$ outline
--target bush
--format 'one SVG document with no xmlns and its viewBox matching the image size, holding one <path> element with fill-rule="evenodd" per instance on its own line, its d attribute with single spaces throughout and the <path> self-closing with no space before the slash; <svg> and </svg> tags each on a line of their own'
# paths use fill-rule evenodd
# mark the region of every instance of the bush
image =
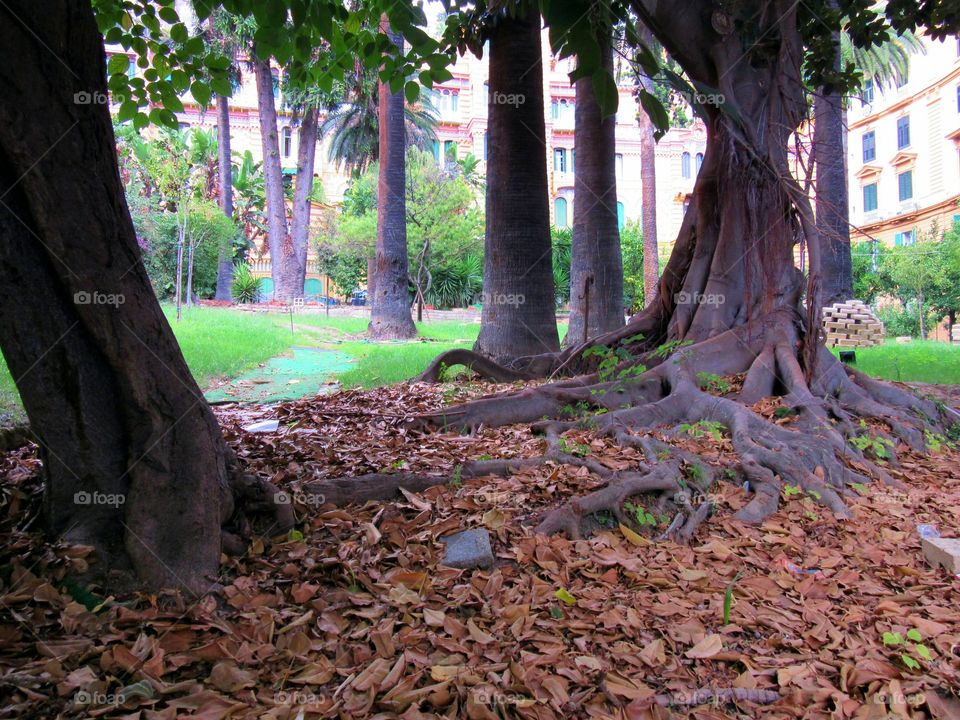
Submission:
<svg viewBox="0 0 960 720">
<path fill-rule="evenodd" d="M 918 307 L 917 302 L 908 302 L 905 306 L 899 303 L 882 306 L 875 311 L 879 320 L 884 323 L 885 334 L 889 338 L 903 336 L 920 337 L 920 327 Z M 928 334 L 938 321 L 929 311 L 925 316 L 925 328 Z"/>
<path fill-rule="evenodd" d="M 464 307 L 476 302 L 482 291 L 483 281 L 483 262 L 481 257 L 477 255 L 469 255 L 460 261 L 440 266 L 433 271 L 432 284 L 426 295 L 427 302 L 436 307 L 443 309 L 457 307 Z"/>
<path fill-rule="evenodd" d="M 572 231 L 568 228 L 558 228 L 551 225 L 552 258 L 553 272 L 557 305 L 568 303 L 570 299 Z"/>
<path fill-rule="evenodd" d="M 175 293 L 176 262 L 178 231 L 177 218 L 174 213 L 158 211 L 141 204 L 131 209 L 148 275 L 159 299 L 171 298 Z M 208 298 L 215 295 L 219 253 L 221 245 L 230 246 L 237 232 L 233 222 L 224 216 L 217 206 L 207 201 L 196 201 L 188 214 L 187 229 L 196 244 L 194 253 L 193 278 L 193 292 L 201 298 Z M 185 246 L 183 256 L 183 282 L 186 283 L 188 250 Z"/>
<path fill-rule="evenodd" d="M 249 266 L 245 263 L 241 263 L 234 267 L 234 275 L 232 285 L 232 294 L 235 301 L 239 303 L 252 303 L 258 301 L 261 291 L 262 280 L 251 273 Z"/>
</svg>

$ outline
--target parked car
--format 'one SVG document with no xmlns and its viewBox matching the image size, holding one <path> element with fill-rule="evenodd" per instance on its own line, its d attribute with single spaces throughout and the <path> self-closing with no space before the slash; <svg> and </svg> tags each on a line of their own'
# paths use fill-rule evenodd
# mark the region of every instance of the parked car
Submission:
<svg viewBox="0 0 960 720">
<path fill-rule="evenodd" d="M 367 290 L 353 290 L 353 292 L 351 295 L 351 304 L 355 306 L 362 306 L 366 305 L 367 299 Z"/>
</svg>

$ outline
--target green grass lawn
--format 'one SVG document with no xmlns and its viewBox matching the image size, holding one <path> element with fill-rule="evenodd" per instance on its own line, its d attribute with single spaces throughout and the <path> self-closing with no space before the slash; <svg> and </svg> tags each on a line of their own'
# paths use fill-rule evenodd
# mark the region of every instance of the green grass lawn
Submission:
<svg viewBox="0 0 960 720">
<path fill-rule="evenodd" d="M 883 379 L 906 382 L 919 382 L 945 384 L 960 384 L 960 346 L 940 342 L 915 340 L 908 344 L 899 344 L 891 342 L 872 347 L 856 348 L 856 368 L 869 375 Z"/>
<path fill-rule="evenodd" d="M 259 313 L 207 307 L 186 310 L 180 323 L 173 321 L 173 309 L 165 306 L 164 311 L 170 321 L 190 369 L 202 387 L 207 387 L 213 380 L 232 377 L 273 357 L 287 352 L 291 345 L 328 347 L 354 356 L 356 364 L 338 377 L 344 386 L 369 388 L 406 380 L 419 374 L 436 355 L 448 349 L 471 346 L 479 332 L 479 324 L 448 321 L 417 324 L 421 339 L 409 342 L 371 343 L 361 339 L 368 323 L 366 319 L 302 313 L 294 316 L 295 333 L 291 333 L 289 315 L 282 313 Z M 870 375 L 890 380 L 953 384 L 960 384 L 960 347 L 929 341 L 915 341 L 905 346 L 891 342 L 881 346 L 857 349 L 857 368 Z M 0 356 L 0 424 L 20 423 L 24 418 L 17 391 L 6 365 Z M 560 324 L 559 329 L 562 338 L 567 324 Z"/>
</svg>

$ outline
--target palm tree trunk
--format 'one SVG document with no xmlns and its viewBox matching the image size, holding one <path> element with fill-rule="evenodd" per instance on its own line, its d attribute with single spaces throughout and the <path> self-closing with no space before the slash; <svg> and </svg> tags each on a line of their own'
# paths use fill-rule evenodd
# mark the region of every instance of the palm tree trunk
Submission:
<svg viewBox="0 0 960 720">
<path fill-rule="evenodd" d="M 615 115 L 604 118 L 594 92 L 592 76 L 576 80 L 575 146 L 581 148 L 575 167 L 575 197 L 571 251 L 571 311 L 565 345 L 575 345 L 624 325 L 623 288 L 623 272 L 618 224 L 615 155 Z M 602 49 L 605 70 L 613 72 L 612 50 L 607 42 Z M 607 36 L 602 30 L 599 35 Z"/>
<path fill-rule="evenodd" d="M 483 299 L 480 334 L 475 345 L 475 351 L 501 361 L 558 350 L 549 214 L 544 117 L 543 76 L 539 14 L 533 9 L 527 9 L 527 16 L 504 17 L 490 36 L 488 129 L 488 158 Z"/>
<path fill-rule="evenodd" d="M 285 271 L 284 252 L 288 245 L 292 249 L 288 231 L 277 125 L 277 116 L 273 90 L 273 80 L 269 59 L 256 58 L 253 63 L 257 86 L 259 119 L 263 154 L 263 166 L 267 212 L 268 240 L 274 286 L 274 298 L 289 301 L 294 297 L 302 296 L 302 285 L 298 294 L 296 290 L 296 277 L 290 278 Z"/>
<path fill-rule="evenodd" d="M 318 127 L 318 110 L 314 107 L 307 107 L 304 111 L 299 134 L 298 163 L 293 206 L 292 239 L 294 252 L 292 257 L 297 275 L 297 286 L 302 289 L 305 285 L 311 210 L 310 196 L 312 191 Z"/>
<path fill-rule="evenodd" d="M 853 295 L 852 264 L 849 230 L 849 216 L 843 100 L 842 95 L 827 88 L 821 88 L 814 98 L 814 127 L 813 150 L 816 179 L 816 226 L 822 248 L 823 298 L 824 306 L 851 299 Z M 840 37 L 836 35 L 834 67 L 839 70 L 841 61 L 840 52 Z"/>
<path fill-rule="evenodd" d="M 656 194 L 655 140 L 653 123 L 642 109 L 639 116 L 640 130 L 641 179 L 641 200 L 644 277 L 644 304 L 648 305 L 653 302 L 658 290 L 659 271 Z M 644 25 L 638 24 L 641 38 L 648 46 L 652 46 L 655 41 L 651 32 Z M 654 89 L 652 79 L 643 75 L 640 80 L 643 89 L 652 93 Z"/>
<path fill-rule="evenodd" d="M 229 98 L 217 94 L 218 149 L 219 193 L 219 204 L 226 217 L 232 220 L 233 212 L 232 167 L 230 131 Z M 223 246 L 219 249 L 217 281 L 215 299 L 228 301 L 232 299 L 233 260 L 232 255 L 232 243 Z"/>
<path fill-rule="evenodd" d="M 368 332 L 371 337 L 381 339 L 402 339 L 416 336 L 416 328 L 412 319 L 408 286 L 408 257 L 406 227 L 405 142 L 404 98 L 402 93 L 391 93 L 388 84 L 381 82 L 379 86 L 379 147 L 380 165 L 378 183 L 378 217 L 376 258 L 375 262 L 371 314 Z M 380 26 L 398 46 L 403 42 L 399 34 L 391 33 L 385 15 Z"/>
</svg>

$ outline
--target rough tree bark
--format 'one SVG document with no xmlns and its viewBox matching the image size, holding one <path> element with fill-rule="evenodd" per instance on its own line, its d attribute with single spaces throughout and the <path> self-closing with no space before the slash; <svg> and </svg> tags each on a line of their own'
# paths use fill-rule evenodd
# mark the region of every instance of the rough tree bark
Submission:
<svg viewBox="0 0 960 720">
<path fill-rule="evenodd" d="M 174 585 L 200 594 L 214 587 L 221 548 L 221 526 L 233 513 L 236 488 L 266 487 L 233 471 L 236 462 L 184 360 L 145 273 L 120 179 L 108 106 L 83 100 L 107 93 L 104 47 L 89 2 L 83 0 L 41 5 L 19 0 L 0 6 L 0 80 L 6 92 L 0 106 L 0 347 L 17 385 L 41 454 L 45 476 L 44 519 L 48 534 L 97 548 L 91 576 L 134 572 L 151 589 Z"/>
<path fill-rule="evenodd" d="M 402 339 L 416 336 L 416 328 L 411 316 L 411 306 L 408 287 L 408 256 L 406 230 L 405 134 L 404 99 L 402 92 L 391 93 L 388 83 L 380 82 L 379 87 L 379 155 L 377 243 L 373 275 L 370 280 L 371 319 L 368 328 L 369 337 L 380 339 Z M 402 43 L 401 35 L 391 32 L 385 15 L 380 26 L 398 46 Z"/>
<path fill-rule="evenodd" d="M 286 202 L 282 174 L 273 78 L 269 58 L 254 57 L 253 66 L 257 86 L 258 112 L 262 148 L 268 234 L 268 245 L 271 259 L 272 277 L 274 284 L 274 298 L 288 302 L 303 295 L 303 284 L 298 285 L 297 259 L 287 220 Z"/>
<path fill-rule="evenodd" d="M 231 152 L 229 98 L 217 94 L 218 160 L 219 184 L 219 206 L 228 219 L 233 220 L 232 156 Z M 233 260 L 231 243 L 220 248 L 218 256 L 218 269 L 215 299 L 228 301 L 232 300 Z"/>
<path fill-rule="evenodd" d="M 575 144 L 580 150 L 575 168 L 575 197 L 571 253 L 571 293 L 569 327 L 564 340 L 564 346 L 581 343 L 592 337 L 622 327 L 624 323 L 623 290 L 623 272 L 617 211 L 615 116 L 604 117 L 594 92 L 592 76 L 576 80 Z M 601 48 L 604 69 L 613 74 L 612 48 L 605 42 Z"/>
<path fill-rule="evenodd" d="M 298 158 L 292 213 L 292 223 L 291 232 L 293 252 L 283 258 L 289 267 L 284 271 L 295 274 L 297 287 L 304 289 L 306 277 L 310 222 L 312 205 L 310 201 L 314 180 L 314 169 L 318 129 L 318 111 L 316 107 L 306 106 L 303 111 L 299 135 Z"/>
<path fill-rule="evenodd" d="M 794 4 L 788 0 L 747 0 L 724 10 L 708 0 L 696 0 L 680 5 L 635 0 L 633 7 L 695 83 L 717 89 L 727 104 L 707 108 L 708 145 L 692 198 L 655 301 L 620 329 L 559 353 L 523 359 L 504 368 L 465 350 L 437 357 L 421 378 L 435 380 L 441 367 L 463 364 L 497 380 L 569 375 L 559 382 L 481 399 L 414 419 L 415 426 L 465 430 L 525 422 L 548 439 L 547 457 L 583 467 L 609 481 L 609 486 L 547 514 L 538 529 L 579 534 L 582 516 L 605 509 L 621 514 L 621 501 L 633 494 L 652 492 L 677 506 L 679 521 L 670 525 L 677 538 L 689 538 L 710 511 L 707 502 L 696 508 L 680 493 L 682 467 L 703 464 L 698 458 L 649 434 L 655 430 L 671 439 L 701 421 L 719 424 L 730 437 L 738 460 L 729 468 L 748 481 L 755 495 L 736 517 L 756 524 L 778 508 L 780 482 L 797 485 L 842 518 L 850 513 L 843 500 L 851 483 L 874 480 L 897 485 L 884 468 L 850 441 L 866 433 L 889 439 L 895 466 L 900 443 L 917 452 L 925 450 L 924 430 L 943 431 L 952 421 L 932 402 L 841 365 L 823 346 L 819 330 L 820 252 L 810 202 L 789 171 L 788 138 L 806 115 L 801 69 L 802 50 Z M 558 438 L 565 430 L 584 427 L 644 451 L 645 459 L 636 469 L 615 473 L 590 460 L 566 455 Z M 766 420 L 751 407 L 768 396 L 777 396 L 793 421 L 785 426 Z M 809 281 L 794 267 L 793 249 L 803 235 L 810 247 Z M 736 390 L 720 391 L 709 380 L 716 376 L 741 375 Z M 712 475 L 708 469 L 687 475 L 687 482 Z M 586 407 L 584 415 L 571 418 L 571 408 Z M 876 421 L 868 430 L 860 419 Z"/>
<path fill-rule="evenodd" d="M 653 123 L 642 109 L 640 115 L 641 202 L 642 214 L 641 224 L 643 236 L 644 297 L 645 305 L 651 304 L 655 300 L 659 279 L 659 256 L 657 226 L 657 213 L 655 151 L 656 147 Z M 639 28 L 641 38 L 649 47 L 655 43 L 651 32 L 641 24 Z M 654 92 L 653 81 L 648 77 L 642 76 L 639 81 L 643 89 L 652 94 Z"/>
<path fill-rule="evenodd" d="M 842 95 L 828 88 L 821 88 L 814 98 L 814 124 L 813 151 L 816 176 L 816 224 L 823 248 L 823 301 L 825 305 L 848 300 L 853 297 L 852 262 L 849 229 L 849 210 L 844 137 L 845 115 Z M 839 35 L 837 34 L 834 67 L 839 71 L 841 63 Z"/>
<path fill-rule="evenodd" d="M 537 11 L 528 7 L 526 16 L 504 17 L 490 35 L 489 68 L 488 149 L 483 297 L 481 327 L 475 350 L 498 361 L 560 349 L 556 324 L 547 178 L 540 23 Z"/>
</svg>

